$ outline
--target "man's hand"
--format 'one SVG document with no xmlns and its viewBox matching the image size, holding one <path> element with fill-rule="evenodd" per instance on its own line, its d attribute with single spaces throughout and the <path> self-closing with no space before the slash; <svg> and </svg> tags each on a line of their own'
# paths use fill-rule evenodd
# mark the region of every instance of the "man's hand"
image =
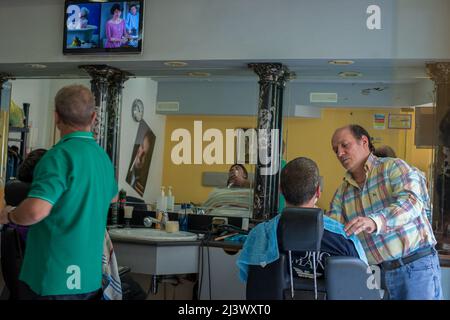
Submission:
<svg viewBox="0 0 450 320">
<path fill-rule="evenodd" d="M 344 229 L 348 237 L 349 236 L 353 234 L 355 234 L 356 235 L 363 231 L 368 233 L 372 233 L 376 231 L 377 227 L 375 223 L 371 218 L 365 217 L 359 217 L 354 219 L 353 219 L 346 224 Z"/>
</svg>

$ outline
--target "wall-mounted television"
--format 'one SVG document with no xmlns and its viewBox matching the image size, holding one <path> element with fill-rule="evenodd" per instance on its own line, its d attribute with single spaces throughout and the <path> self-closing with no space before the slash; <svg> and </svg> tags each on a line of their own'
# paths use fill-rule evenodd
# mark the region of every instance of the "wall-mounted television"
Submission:
<svg viewBox="0 0 450 320">
<path fill-rule="evenodd" d="M 68 54 L 134 53 L 141 53 L 142 49 L 143 33 L 144 7 L 144 0 L 126 1 L 111 1 L 80 0 L 76 1 L 70 0 L 65 0 L 64 36 L 63 53 Z"/>
</svg>

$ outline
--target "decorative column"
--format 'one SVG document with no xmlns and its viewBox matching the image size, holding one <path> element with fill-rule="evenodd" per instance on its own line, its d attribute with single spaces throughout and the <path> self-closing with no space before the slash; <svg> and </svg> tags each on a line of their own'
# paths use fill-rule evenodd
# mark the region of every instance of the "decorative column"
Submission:
<svg viewBox="0 0 450 320">
<path fill-rule="evenodd" d="M 118 179 L 119 159 L 120 126 L 121 104 L 121 99 L 123 84 L 132 74 L 116 68 L 105 65 L 82 65 L 78 67 L 84 69 L 91 77 L 91 90 L 95 96 L 97 117 L 92 129 L 95 138 L 99 144 L 107 153 L 110 157 L 115 169 L 116 179 Z"/>
<path fill-rule="evenodd" d="M 428 72 L 435 84 L 435 99 L 436 103 L 435 108 L 434 156 L 433 173 L 433 184 L 434 188 L 433 197 L 433 226 L 438 242 L 438 249 L 444 249 L 450 252 L 450 237 L 448 233 L 448 228 L 450 224 L 450 62 L 438 62 L 436 63 L 427 64 Z"/>
<path fill-rule="evenodd" d="M 259 83 L 260 87 L 257 124 L 258 134 L 258 158 L 255 170 L 253 219 L 257 220 L 266 220 L 277 214 L 278 210 L 279 182 L 281 163 L 282 127 L 283 97 L 285 82 L 293 76 L 289 72 L 286 66 L 279 63 L 252 63 L 248 65 L 260 78 Z"/>
<path fill-rule="evenodd" d="M 108 125 L 106 133 L 108 137 L 106 147 L 106 151 L 110 156 L 115 169 L 116 179 L 118 179 L 120 149 L 120 129 L 122 98 L 123 83 L 129 78 L 130 74 L 123 72 L 113 74 L 110 80 L 110 84 L 108 89 L 109 95 L 107 110 L 108 120 Z"/>
</svg>

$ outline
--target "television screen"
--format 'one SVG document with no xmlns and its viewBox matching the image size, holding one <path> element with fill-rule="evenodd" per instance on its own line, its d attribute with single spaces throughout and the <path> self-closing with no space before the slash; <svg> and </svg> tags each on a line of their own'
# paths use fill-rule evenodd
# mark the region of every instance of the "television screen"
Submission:
<svg viewBox="0 0 450 320">
<path fill-rule="evenodd" d="M 81 0 L 77 1 L 65 0 L 64 44 L 63 51 L 66 54 L 114 53 L 140 53 L 142 49 L 143 29 L 143 18 L 144 0 L 132 1 L 107 1 Z"/>
</svg>

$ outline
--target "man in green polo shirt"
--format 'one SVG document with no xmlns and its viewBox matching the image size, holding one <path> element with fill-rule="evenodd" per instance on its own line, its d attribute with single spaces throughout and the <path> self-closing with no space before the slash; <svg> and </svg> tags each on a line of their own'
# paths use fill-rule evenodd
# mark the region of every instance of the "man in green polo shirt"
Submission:
<svg viewBox="0 0 450 320">
<path fill-rule="evenodd" d="M 94 109 L 94 97 L 88 88 L 77 84 L 60 89 L 55 98 L 55 118 L 56 124 L 61 133 L 61 140 L 42 157 L 35 170 L 33 182 L 27 198 L 13 211 L 10 206 L 1 211 L 0 220 L 2 224 L 10 222 L 22 225 L 31 225 L 27 239 L 27 245 L 20 278 L 27 286 L 28 291 L 22 297 L 29 299 L 93 299 L 101 297 L 103 243 L 108 209 L 111 202 L 115 201 L 118 189 L 112 164 L 108 156 L 92 137 L 91 128 L 96 116 Z"/>
</svg>

